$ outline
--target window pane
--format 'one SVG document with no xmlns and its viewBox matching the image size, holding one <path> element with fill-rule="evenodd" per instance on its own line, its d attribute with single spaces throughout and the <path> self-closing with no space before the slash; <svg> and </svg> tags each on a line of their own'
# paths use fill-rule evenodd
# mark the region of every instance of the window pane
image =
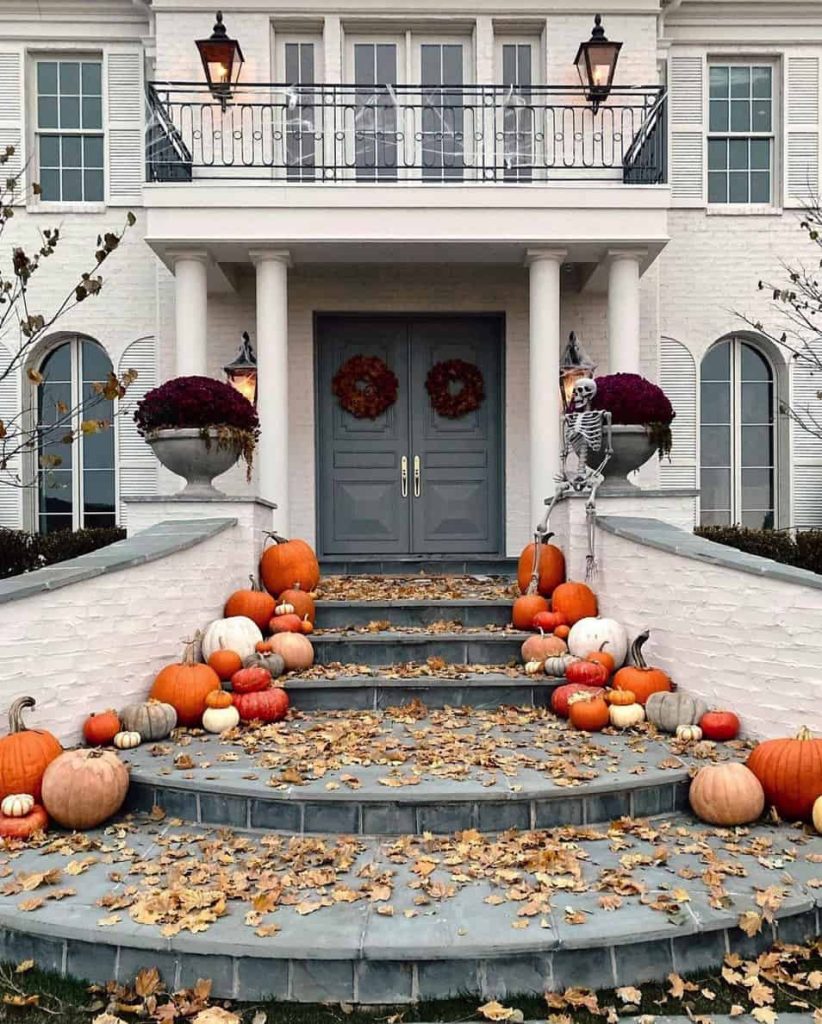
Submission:
<svg viewBox="0 0 822 1024">
<path fill-rule="evenodd" d="M 421 68 L 422 76 L 422 84 L 429 85 L 436 85 L 441 84 L 441 48 L 439 45 L 423 44 L 420 49 Z"/>
<path fill-rule="evenodd" d="M 295 43 L 286 43 L 284 47 L 285 74 L 286 82 L 293 84 L 299 82 L 300 78 L 299 55 L 299 44 Z M 359 45 L 355 46 L 355 65 L 356 67 L 357 52 Z M 360 81 L 359 77 L 356 77 L 356 81 Z"/>
<path fill-rule="evenodd" d="M 703 383 L 701 387 L 701 398 L 702 420 L 703 424 L 730 424 L 730 385 L 725 383 Z"/>
<path fill-rule="evenodd" d="M 116 524 L 116 518 L 113 512 L 112 513 L 96 514 L 86 514 L 84 517 L 84 527 L 89 528 L 97 528 L 114 527 Z"/>
<path fill-rule="evenodd" d="M 83 176 L 84 182 L 84 195 L 83 197 L 85 202 L 102 202 L 104 199 L 104 178 L 102 170 L 92 170 L 90 171 L 85 171 Z"/>
<path fill-rule="evenodd" d="M 731 105 L 730 130 L 734 132 L 744 132 L 751 130 L 751 105 L 749 101 L 745 100 L 732 100 Z"/>
<path fill-rule="evenodd" d="M 711 347 L 703 358 L 701 372 L 702 380 L 726 381 L 730 380 L 730 342 L 722 342 Z"/>
<path fill-rule="evenodd" d="M 314 44 L 310 43 L 300 44 L 300 78 L 302 83 L 307 84 L 313 84 L 315 80 L 314 67 Z"/>
<path fill-rule="evenodd" d="M 60 201 L 60 183 L 59 172 L 56 170 L 42 170 L 39 176 L 39 183 L 41 187 L 41 200 L 46 201 Z"/>
<path fill-rule="evenodd" d="M 72 490 L 72 474 L 71 470 L 59 469 L 41 473 L 40 482 L 40 512 L 71 515 L 73 505 Z"/>
<path fill-rule="evenodd" d="M 708 177 L 708 203 L 727 203 L 728 199 L 727 184 L 727 175 L 724 170 L 719 172 L 709 172 Z"/>
<path fill-rule="evenodd" d="M 748 175 L 746 171 L 737 172 L 731 171 L 729 174 L 729 203 L 745 203 L 749 202 L 748 180 Z"/>
<path fill-rule="evenodd" d="M 57 98 L 50 96 L 40 96 L 38 100 L 38 125 L 42 128 L 58 128 L 58 113 Z"/>
<path fill-rule="evenodd" d="M 59 166 L 59 136 L 44 135 L 39 138 L 39 161 L 41 167 L 53 168 Z"/>
<path fill-rule="evenodd" d="M 505 44 L 502 48 L 502 83 L 507 86 L 517 84 L 517 47 L 513 44 Z"/>
<path fill-rule="evenodd" d="M 708 164 L 709 170 L 723 170 L 727 167 L 728 151 L 727 140 L 721 139 L 720 140 L 712 139 L 708 143 Z"/>
<path fill-rule="evenodd" d="M 48 381 L 71 381 L 71 360 L 70 345 L 66 343 L 54 349 L 46 358 L 40 367 L 40 371 Z"/>
<path fill-rule="evenodd" d="M 771 145 L 770 140 L 756 139 L 751 139 L 750 144 L 750 157 L 751 167 L 760 170 L 770 170 L 770 159 Z"/>
<path fill-rule="evenodd" d="M 59 70 L 59 82 L 61 95 L 70 94 L 79 95 L 80 91 L 80 66 L 79 62 L 60 61 Z"/>
<path fill-rule="evenodd" d="M 760 100 L 754 102 L 752 109 L 752 130 L 763 132 L 770 132 L 772 127 L 772 106 L 770 101 Z"/>
<path fill-rule="evenodd" d="M 530 44 L 520 44 L 518 48 L 517 84 L 521 86 L 530 86 L 532 83 L 532 49 Z"/>
<path fill-rule="evenodd" d="M 101 96 L 101 64 L 98 62 L 87 62 L 82 65 L 82 93 L 87 96 L 92 95 Z"/>
<path fill-rule="evenodd" d="M 727 66 L 712 66 L 710 69 L 710 96 L 712 99 L 716 97 L 727 97 L 729 93 L 729 70 Z"/>
<path fill-rule="evenodd" d="M 82 101 L 82 127 L 86 129 L 98 129 L 102 127 L 102 109 L 100 97 L 84 97 Z"/>
<path fill-rule="evenodd" d="M 41 424 L 66 423 L 67 413 L 71 406 L 71 385 L 67 382 L 60 382 L 54 383 L 47 381 L 39 388 L 39 404 Z"/>
<path fill-rule="evenodd" d="M 768 383 L 742 383 L 741 387 L 741 401 L 742 405 L 741 414 L 743 423 L 754 424 L 772 423 L 772 386 Z"/>
<path fill-rule="evenodd" d="M 81 152 L 82 150 L 82 141 L 81 136 L 73 135 L 65 135 L 61 137 L 61 150 L 62 164 L 63 168 L 79 168 L 82 164 Z"/>
<path fill-rule="evenodd" d="M 83 140 L 83 163 L 85 168 L 103 168 L 103 136 L 85 136 Z"/>
<path fill-rule="evenodd" d="M 46 93 L 57 94 L 57 63 L 49 61 L 41 61 L 37 63 L 37 89 L 40 94 Z"/>
<path fill-rule="evenodd" d="M 114 511 L 114 501 L 115 491 L 113 470 L 104 471 L 94 470 L 84 472 L 83 489 L 84 512 L 97 513 L 110 513 Z"/>
<path fill-rule="evenodd" d="M 461 44 L 448 44 L 443 47 L 443 84 L 448 85 L 461 85 L 463 81 L 463 48 Z"/>
<path fill-rule="evenodd" d="M 747 98 L 750 94 L 751 71 L 749 67 L 741 66 L 730 66 L 730 93 L 732 98 Z"/>
<path fill-rule="evenodd" d="M 701 462 L 704 467 L 729 467 L 731 463 L 731 437 L 730 428 L 726 426 L 701 426 Z"/>
<path fill-rule="evenodd" d="M 393 44 L 379 44 L 376 48 L 377 74 L 377 82 L 382 85 L 387 84 L 394 84 L 397 80 L 396 66 L 397 62 L 397 47 Z"/>
<path fill-rule="evenodd" d="M 700 520 L 702 526 L 713 526 L 730 525 L 730 511 L 701 511 Z"/>
<path fill-rule="evenodd" d="M 771 180 L 769 172 L 753 172 L 751 175 L 751 202 L 756 203 L 771 203 Z"/>
<path fill-rule="evenodd" d="M 67 201 L 82 201 L 82 175 L 80 170 L 63 171 L 62 178 L 62 200 Z"/>
<path fill-rule="evenodd" d="M 701 507 L 710 510 L 730 510 L 731 490 L 731 471 L 727 469 L 708 468 L 701 471 L 701 492 L 700 497 Z"/>
<path fill-rule="evenodd" d="M 773 508 L 773 472 L 769 469 L 748 469 L 742 468 L 742 510 L 768 510 Z"/>
<path fill-rule="evenodd" d="M 741 370 L 742 380 L 747 381 L 768 382 L 772 380 L 772 372 L 768 360 L 752 345 L 741 343 Z"/>
<path fill-rule="evenodd" d="M 729 165 L 731 169 L 747 169 L 748 165 L 748 140 L 731 139 L 728 144 L 729 160 Z"/>
<path fill-rule="evenodd" d="M 711 131 L 727 131 L 729 127 L 729 104 L 727 100 L 712 100 L 710 101 L 709 114 L 709 127 Z"/>
<path fill-rule="evenodd" d="M 742 426 L 742 465 L 749 467 L 769 467 L 773 465 L 773 429 L 769 426 Z"/>
<path fill-rule="evenodd" d="M 39 517 L 39 532 L 45 534 L 55 533 L 61 530 L 69 531 L 73 528 L 73 524 L 71 515 L 51 515 L 41 514 Z"/>
<path fill-rule="evenodd" d="M 60 100 L 60 127 L 64 129 L 75 129 L 80 127 L 80 101 L 78 96 L 67 96 L 61 95 Z"/>
<path fill-rule="evenodd" d="M 741 519 L 741 525 L 748 528 L 755 529 L 774 529 L 774 518 L 772 510 L 767 511 L 743 512 Z"/>
<path fill-rule="evenodd" d="M 83 340 L 81 352 L 83 382 L 106 380 L 109 373 L 112 369 L 111 361 L 102 346 Z"/>
<path fill-rule="evenodd" d="M 754 97 L 764 98 L 770 98 L 772 95 L 772 68 L 765 66 L 752 67 L 752 93 Z"/>
</svg>

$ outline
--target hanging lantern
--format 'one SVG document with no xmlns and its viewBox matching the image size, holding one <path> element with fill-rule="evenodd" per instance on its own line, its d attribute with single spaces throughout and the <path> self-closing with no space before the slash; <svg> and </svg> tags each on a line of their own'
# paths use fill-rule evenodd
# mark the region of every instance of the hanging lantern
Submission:
<svg viewBox="0 0 822 1024">
<path fill-rule="evenodd" d="M 575 383 L 582 378 L 592 377 L 597 367 L 577 338 L 575 332 L 571 332 L 562 357 L 560 371 L 560 386 L 564 407 L 567 412 L 570 408 L 573 388 Z"/>
<path fill-rule="evenodd" d="M 256 357 L 251 345 L 248 332 L 243 332 L 241 345 L 238 354 L 235 359 L 223 368 L 228 382 L 252 404 L 256 406 L 257 392 L 257 366 Z"/>
<path fill-rule="evenodd" d="M 241 48 L 238 41 L 229 37 L 223 22 L 222 11 L 217 11 L 215 23 L 212 34 L 208 39 L 197 40 L 196 43 L 202 62 L 209 88 L 224 110 L 231 95 L 232 88 L 238 81 L 244 60 Z"/>
<path fill-rule="evenodd" d="M 600 14 L 596 14 L 595 21 L 590 40 L 581 43 L 574 61 L 587 99 L 592 105 L 595 114 L 600 106 L 607 99 L 611 89 L 618 58 L 623 43 L 610 41 L 606 38 Z"/>
</svg>

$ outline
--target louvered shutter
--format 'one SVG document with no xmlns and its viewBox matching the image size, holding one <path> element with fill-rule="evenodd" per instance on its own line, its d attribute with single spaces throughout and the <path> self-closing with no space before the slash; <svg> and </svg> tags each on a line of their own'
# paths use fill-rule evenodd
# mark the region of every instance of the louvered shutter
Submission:
<svg viewBox="0 0 822 1024">
<path fill-rule="evenodd" d="M 789 56 L 787 60 L 786 135 L 785 206 L 795 206 L 818 197 L 820 190 L 820 58 L 813 56 Z"/>
<path fill-rule="evenodd" d="M 822 527 L 822 437 L 815 436 L 794 423 L 792 461 L 793 471 L 792 486 L 793 494 L 792 525 L 799 528 Z M 810 362 L 803 359 L 793 361 L 791 388 L 791 409 L 804 420 L 813 415 L 818 423 L 822 424 L 822 399 L 817 394 L 822 391 L 822 370 L 816 369 Z M 822 341 L 814 347 L 818 358 L 822 363 Z"/>
<path fill-rule="evenodd" d="M 120 501 L 120 525 L 126 525 L 126 506 L 123 498 L 156 493 L 158 464 L 150 448 L 137 431 L 133 418 L 133 414 L 139 401 L 148 391 L 157 386 L 157 365 L 156 342 L 153 337 L 139 339 L 129 345 L 120 359 L 118 369 L 120 375 L 130 369 L 136 370 L 138 375 L 121 403 L 118 421 Z"/>
<path fill-rule="evenodd" d="M 22 527 L 22 489 L 11 482 L 19 477 L 21 468 L 20 457 L 10 461 L 8 469 L 4 471 L 0 470 L 0 527 L 18 529 Z M 20 370 L 16 369 L 4 376 L 5 372 L 11 361 L 11 352 L 0 343 L 0 401 L 0 418 L 7 424 L 13 421 L 19 424 L 20 407 Z"/>
<path fill-rule="evenodd" d="M 663 487 L 695 487 L 697 483 L 697 377 L 694 357 L 685 345 L 671 338 L 663 337 L 660 343 L 660 361 L 659 384 L 672 403 L 676 415 L 672 425 L 673 443 L 670 462 L 664 457 L 660 464 L 660 482 Z"/>
<path fill-rule="evenodd" d="M 704 118 L 705 60 L 703 55 L 671 54 L 668 74 L 670 129 L 669 174 L 673 206 L 700 206 L 705 204 L 705 123 Z"/>
<path fill-rule="evenodd" d="M 143 55 L 140 49 L 110 50 L 106 52 L 106 133 L 108 157 L 108 204 L 113 205 L 133 205 L 141 202 L 145 160 L 144 153 L 143 120 L 144 110 Z"/>
<path fill-rule="evenodd" d="M 7 146 L 13 146 L 16 152 L 0 170 L 2 180 L 17 174 L 24 165 L 23 146 L 23 56 L 20 51 L 2 50 L 0 54 L 0 150 L 5 150 Z"/>
</svg>

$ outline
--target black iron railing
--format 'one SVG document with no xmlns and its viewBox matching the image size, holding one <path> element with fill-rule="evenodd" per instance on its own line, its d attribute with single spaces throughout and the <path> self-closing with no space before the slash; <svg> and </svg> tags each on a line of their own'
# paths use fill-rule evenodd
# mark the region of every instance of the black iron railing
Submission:
<svg viewBox="0 0 822 1024">
<path fill-rule="evenodd" d="M 580 88 L 571 86 L 534 86 L 527 89 L 501 86 L 242 85 L 224 110 L 203 84 L 167 82 L 148 86 L 147 177 L 149 181 L 216 179 L 272 180 L 299 183 L 374 182 L 489 183 L 538 183 L 565 180 L 616 180 L 631 184 L 656 184 L 665 180 L 665 93 L 662 87 L 617 87 L 595 114 Z"/>
</svg>

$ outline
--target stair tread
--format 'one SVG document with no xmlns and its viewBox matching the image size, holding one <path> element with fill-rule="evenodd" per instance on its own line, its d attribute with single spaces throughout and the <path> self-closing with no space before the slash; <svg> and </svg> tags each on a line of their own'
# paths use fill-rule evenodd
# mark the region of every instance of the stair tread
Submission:
<svg viewBox="0 0 822 1024">
<path fill-rule="evenodd" d="M 347 641 L 368 642 L 393 642 L 397 641 L 422 643 L 441 640 L 448 641 L 463 641 L 467 638 L 485 641 L 523 641 L 534 634 L 502 626 L 492 630 L 479 627 L 464 627 L 459 630 L 444 632 L 433 630 L 426 626 L 416 627 L 397 626 L 386 630 L 371 631 L 363 627 L 352 629 L 341 627 L 326 629 L 318 628 L 312 636 L 312 643 L 323 642 Z"/>
</svg>

